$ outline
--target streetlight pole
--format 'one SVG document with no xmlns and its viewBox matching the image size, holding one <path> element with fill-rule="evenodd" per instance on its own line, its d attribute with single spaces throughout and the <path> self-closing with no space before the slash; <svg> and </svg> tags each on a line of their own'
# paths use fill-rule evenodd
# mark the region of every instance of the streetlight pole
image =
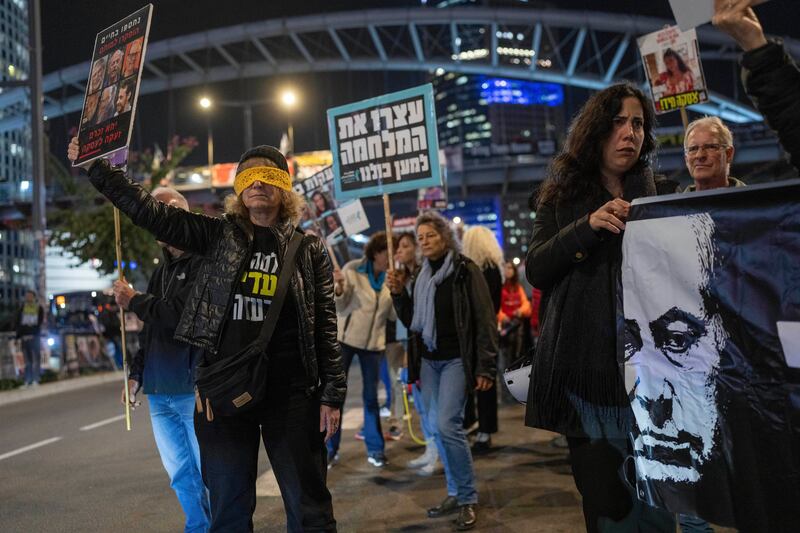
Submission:
<svg viewBox="0 0 800 533">
<path fill-rule="evenodd" d="M 248 102 L 243 105 L 244 133 L 244 146 L 245 150 L 249 150 L 253 145 L 252 113 L 252 103 Z"/>
<path fill-rule="evenodd" d="M 210 180 L 213 176 L 213 154 L 214 150 L 213 146 L 213 134 L 211 122 L 210 117 L 207 117 L 207 155 Z"/>
<path fill-rule="evenodd" d="M 199 105 L 206 111 L 207 129 L 207 150 L 209 178 L 209 186 L 213 187 L 213 135 L 210 111 L 212 104 L 211 98 L 203 97 L 199 101 Z"/>
<path fill-rule="evenodd" d="M 46 257 L 46 198 L 44 152 L 44 138 L 42 118 L 43 114 L 42 95 L 42 58 L 41 31 L 41 13 L 39 0 L 28 0 L 29 38 L 30 49 L 29 62 L 30 66 L 29 81 L 31 104 L 32 175 L 33 192 L 32 197 L 32 228 L 36 245 L 37 276 L 35 282 L 39 300 L 47 308 L 45 255 Z"/>
<path fill-rule="evenodd" d="M 297 102 L 297 94 L 291 89 L 286 89 L 281 94 L 280 100 L 287 111 L 287 120 L 288 124 L 287 133 L 289 144 L 289 151 L 293 156 L 294 150 L 294 135 L 291 117 L 291 113 Z"/>
</svg>

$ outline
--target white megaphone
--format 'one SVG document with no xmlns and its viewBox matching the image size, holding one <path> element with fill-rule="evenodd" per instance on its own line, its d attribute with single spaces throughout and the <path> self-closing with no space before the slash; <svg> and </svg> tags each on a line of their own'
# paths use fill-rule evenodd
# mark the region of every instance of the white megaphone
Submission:
<svg viewBox="0 0 800 533">
<path fill-rule="evenodd" d="M 526 356 L 516 361 L 504 371 L 503 375 L 506 386 L 509 391 L 516 400 L 524 405 L 526 404 L 530 380 L 532 364 L 530 356 Z"/>
</svg>

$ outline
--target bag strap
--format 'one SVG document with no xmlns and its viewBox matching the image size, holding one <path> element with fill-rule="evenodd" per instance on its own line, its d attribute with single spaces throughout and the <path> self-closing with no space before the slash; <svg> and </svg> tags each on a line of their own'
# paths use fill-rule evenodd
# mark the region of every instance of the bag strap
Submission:
<svg viewBox="0 0 800 533">
<path fill-rule="evenodd" d="M 269 342 L 274 331 L 279 315 L 281 309 L 285 300 L 285 296 L 289 286 L 289 282 L 295 270 L 295 262 L 298 251 L 304 235 L 294 230 L 286 251 L 284 255 L 284 261 L 279 274 L 276 290 L 273 296 L 271 304 L 264 319 L 261 331 L 254 343 L 260 343 L 266 346 Z"/>
</svg>

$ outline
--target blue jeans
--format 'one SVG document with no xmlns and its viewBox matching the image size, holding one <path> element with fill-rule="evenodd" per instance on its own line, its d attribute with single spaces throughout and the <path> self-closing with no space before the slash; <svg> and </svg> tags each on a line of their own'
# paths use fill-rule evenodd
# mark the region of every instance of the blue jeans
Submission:
<svg viewBox="0 0 800 533">
<path fill-rule="evenodd" d="M 472 504 L 477 503 L 477 492 L 475 487 L 474 472 L 471 453 L 463 425 L 463 421 L 466 398 L 466 380 L 463 364 L 460 358 L 440 361 L 423 358 L 421 368 L 421 382 L 424 404 L 428 411 L 431 429 L 444 465 L 448 494 L 457 498 L 459 505 Z"/>
<path fill-rule="evenodd" d="M 343 363 L 346 374 L 349 375 L 349 369 L 353 359 L 357 354 L 361 368 L 363 385 L 362 394 L 364 414 L 363 436 L 368 454 L 384 454 L 385 443 L 380 422 L 380 410 L 377 392 L 381 359 L 385 359 L 384 352 L 361 350 L 342 344 Z M 338 453 L 341 440 L 341 430 L 340 428 L 328 442 L 327 446 L 330 454 Z"/>
<path fill-rule="evenodd" d="M 425 440 L 430 442 L 433 438 L 434 431 L 431 425 L 431 421 L 428 415 L 428 409 L 426 408 L 422 392 L 418 385 L 415 382 L 412 387 L 412 395 L 415 407 L 420 417 L 420 423 Z"/>
<path fill-rule="evenodd" d="M 171 485 L 186 516 L 185 533 L 207 532 L 210 521 L 210 512 L 208 494 L 201 475 L 199 449 L 194 427 L 194 417 L 195 399 L 194 394 L 148 394 L 153 432 L 162 462 L 169 476 Z"/>
<path fill-rule="evenodd" d="M 40 340 L 37 334 L 32 336 L 22 336 L 21 345 L 25 364 L 24 377 L 26 385 L 39 383 L 41 370 Z"/>
<path fill-rule="evenodd" d="M 386 401 L 384 405 L 387 409 L 391 410 L 393 398 L 392 395 L 392 388 L 393 384 L 389 369 L 387 358 L 385 355 L 381 357 L 380 370 L 379 368 L 380 379 L 383 384 L 386 391 Z"/>
</svg>

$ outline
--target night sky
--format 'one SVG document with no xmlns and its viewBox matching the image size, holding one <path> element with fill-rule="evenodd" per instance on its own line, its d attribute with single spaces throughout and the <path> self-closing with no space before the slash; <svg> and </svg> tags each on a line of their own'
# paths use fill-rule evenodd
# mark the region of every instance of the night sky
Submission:
<svg viewBox="0 0 800 533">
<path fill-rule="evenodd" d="M 206 117 L 199 112 L 195 103 L 200 94 L 206 92 L 218 98 L 255 99 L 274 96 L 282 86 L 290 84 L 302 94 L 301 108 L 293 116 L 297 151 L 328 147 L 324 111 L 329 107 L 426 82 L 426 73 L 351 72 L 347 73 L 326 73 L 244 80 L 174 91 L 171 96 L 175 134 L 196 136 L 201 143 L 186 163 L 205 164 Z M 419 0 L 380 0 L 376 1 L 336 0 L 257 1 L 253 0 L 153 0 L 154 12 L 150 38 L 152 42 L 203 30 L 258 20 L 369 8 L 414 7 L 420 5 Z M 112 2 L 44 0 L 42 4 L 43 70 L 44 74 L 90 59 L 95 33 L 144 5 L 144 0 L 116 0 Z M 170 108 L 170 96 L 166 93 L 145 96 L 140 99 L 132 145 L 134 149 L 158 143 L 164 148 L 170 130 L 163 110 Z M 620 0 L 560 0 L 556 2 L 528 2 L 533 6 L 550 6 L 560 9 L 595 10 L 618 13 L 628 13 L 672 19 L 667 0 L 634 1 Z M 231 109 L 216 112 L 212 117 L 215 145 L 215 161 L 237 160 L 242 150 L 242 111 Z M 261 106 L 254 109 L 254 139 L 256 143 L 277 144 L 288 117 L 271 107 Z M 758 8 L 758 13 L 768 33 L 798 38 L 800 29 L 784 14 L 789 0 L 774 0 Z M 78 113 L 49 121 L 48 126 L 54 152 L 61 155 L 70 129 L 78 122 Z M 488 0 L 480 3 L 497 6 L 523 5 L 509 0 Z"/>
</svg>

